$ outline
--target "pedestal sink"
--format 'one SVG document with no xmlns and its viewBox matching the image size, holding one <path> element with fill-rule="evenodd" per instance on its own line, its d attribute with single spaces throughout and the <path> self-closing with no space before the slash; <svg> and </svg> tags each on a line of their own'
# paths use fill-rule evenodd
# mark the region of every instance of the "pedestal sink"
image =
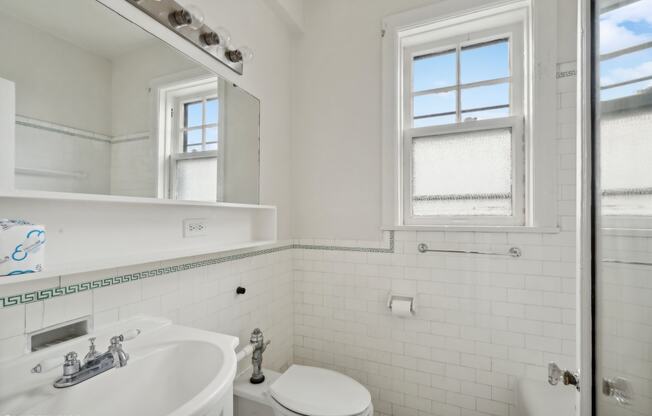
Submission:
<svg viewBox="0 0 652 416">
<path fill-rule="evenodd" d="M 94 333 L 0 364 L 0 415 L 150 416 L 232 416 L 232 392 L 237 363 L 234 350 L 239 340 L 234 337 L 172 324 L 169 320 L 141 317 L 102 328 Z M 39 374 L 30 374 L 30 369 L 43 360 L 76 351 L 82 359 L 88 350 L 88 337 L 95 336 L 98 350 L 104 351 L 110 337 L 135 329 L 140 329 L 140 336 L 124 343 L 124 349 L 131 356 L 126 367 L 112 369 L 74 386 L 60 389 L 53 387 L 53 383 L 62 373 L 61 367 Z"/>
</svg>

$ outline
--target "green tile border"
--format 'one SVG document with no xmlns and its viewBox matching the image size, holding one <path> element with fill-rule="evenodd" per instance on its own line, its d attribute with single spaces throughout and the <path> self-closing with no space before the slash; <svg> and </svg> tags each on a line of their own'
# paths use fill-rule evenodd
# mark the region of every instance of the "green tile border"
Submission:
<svg viewBox="0 0 652 416">
<path fill-rule="evenodd" d="M 387 248 L 354 247 L 304 244 L 292 244 L 230 255 L 195 262 L 176 265 L 111 277 L 104 278 L 91 281 L 78 283 L 66 286 L 49 288 L 0 298 L 0 308 L 9 307 L 41 301 L 61 296 L 69 295 L 86 291 L 155 277 L 164 276 L 169 274 L 252 257 L 294 249 L 378 253 L 384 253 L 391 254 L 395 252 L 394 231 L 389 231 L 389 244 Z M 16 283 L 20 282 L 18 277 Z"/>
</svg>

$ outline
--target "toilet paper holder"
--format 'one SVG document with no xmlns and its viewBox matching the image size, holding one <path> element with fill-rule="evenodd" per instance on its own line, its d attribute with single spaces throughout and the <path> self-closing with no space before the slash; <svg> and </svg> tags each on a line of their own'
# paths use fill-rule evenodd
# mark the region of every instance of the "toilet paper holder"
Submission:
<svg viewBox="0 0 652 416">
<path fill-rule="evenodd" d="M 415 315 L 416 311 L 416 296 L 412 295 L 392 294 L 391 292 L 388 297 L 387 303 L 387 307 L 391 310 L 393 301 L 397 300 L 402 301 L 410 301 L 410 312 Z"/>
</svg>

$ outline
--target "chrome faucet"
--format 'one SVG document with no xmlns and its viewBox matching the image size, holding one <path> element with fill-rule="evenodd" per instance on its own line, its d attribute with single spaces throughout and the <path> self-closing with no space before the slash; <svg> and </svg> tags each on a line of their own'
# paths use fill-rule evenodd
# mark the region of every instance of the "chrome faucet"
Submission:
<svg viewBox="0 0 652 416">
<path fill-rule="evenodd" d="M 53 383 L 55 388 L 63 388 L 73 386 L 87 380 L 112 368 L 118 368 L 126 366 L 129 359 L 129 354 L 124 351 L 122 344 L 123 341 L 135 338 L 141 331 L 137 329 L 128 332 L 122 335 L 115 336 L 110 339 L 110 344 L 107 351 L 101 354 L 97 352 L 94 344 L 95 338 L 89 338 L 90 344 L 89 350 L 84 359 L 82 364 L 79 360 L 76 352 L 70 352 L 65 355 L 63 365 L 63 375 Z M 44 362 L 37 365 L 32 369 L 32 373 L 41 373 L 52 368 L 54 368 Z"/>
<path fill-rule="evenodd" d="M 265 342 L 263 334 L 259 328 L 255 328 L 250 337 L 250 342 L 253 347 L 252 360 L 253 371 L 250 380 L 251 384 L 261 384 L 265 379 L 262 369 L 263 353 L 271 341 L 269 340 Z"/>
</svg>

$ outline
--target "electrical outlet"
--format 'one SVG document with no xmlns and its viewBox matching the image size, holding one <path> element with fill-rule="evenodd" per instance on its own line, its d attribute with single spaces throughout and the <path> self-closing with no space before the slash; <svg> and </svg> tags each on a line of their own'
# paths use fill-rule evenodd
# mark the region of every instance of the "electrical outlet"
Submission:
<svg viewBox="0 0 652 416">
<path fill-rule="evenodd" d="M 184 238 L 193 237 L 203 236 L 207 235 L 208 230 L 207 219 L 185 219 L 183 222 L 183 234 Z"/>
</svg>

